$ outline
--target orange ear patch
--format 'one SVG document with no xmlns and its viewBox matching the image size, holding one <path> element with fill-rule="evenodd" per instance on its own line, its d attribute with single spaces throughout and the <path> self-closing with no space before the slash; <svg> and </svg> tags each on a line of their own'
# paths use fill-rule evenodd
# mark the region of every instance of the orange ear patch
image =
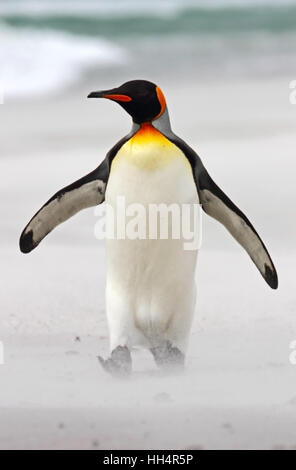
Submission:
<svg viewBox="0 0 296 470">
<path fill-rule="evenodd" d="M 131 101 L 133 99 L 127 95 L 115 94 L 108 94 L 110 95 L 105 95 L 102 97 L 116 101 L 127 102 Z"/>
<path fill-rule="evenodd" d="M 163 113 L 166 107 L 166 101 L 163 93 L 161 89 L 157 86 L 156 88 L 156 92 L 159 102 L 161 106 L 161 109 L 159 113 L 154 119 L 156 119 L 160 117 Z"/>
</svg>

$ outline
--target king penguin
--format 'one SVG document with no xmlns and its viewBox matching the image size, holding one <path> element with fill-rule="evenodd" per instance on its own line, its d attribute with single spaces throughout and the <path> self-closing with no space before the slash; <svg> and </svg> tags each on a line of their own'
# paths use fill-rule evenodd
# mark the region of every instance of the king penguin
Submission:
<svg viewBox="0 0 296 470">
<path fill-rule="evenodd" d="M 239 244 L 245 249 L 267 283 L 274 290 L 278 285 L 277 273 L 267 249 L 253 226 L 244 214 L 213 181 L 196 152 L 172 131 L 166 101 L 162 90 L 152 82 L 141 80 L 133 80 L 113 89 L 91 92 L 87 98 L 104 98 L 117 102 L 132 118 L 132 130 L 110 149 L 105 158 L 95 170 L 54 194 L 33 217 L 23 231 L 20 238 L 20 248 L 23 253 L 31 252 L 48 233 L 82 209 L 100 204 L 105 200 L 116 212 L 116 197 L 124 196 L 127 204 L 140 203 L 146 207 L 149 203 L 162 204 L 200 204 L 205 213 L 222 223 Z M 150 350 L 159 368 L 183 368 L 186 351 L 195 305 L 196 293 L 194 276 L 197 258 L 197 250 L 184 251 L 182 239 L 159 239 L 147 240 L 114 238 L 106 241 L 107 259 L 106 292 L 106 309 L 110 338 L 110 357 L 106 359 L 99 357 L 100 362 L 105 370 L 114 375 L 129 375 L 132 369 L 132 347 L 141 346 Z"/>
</svg>

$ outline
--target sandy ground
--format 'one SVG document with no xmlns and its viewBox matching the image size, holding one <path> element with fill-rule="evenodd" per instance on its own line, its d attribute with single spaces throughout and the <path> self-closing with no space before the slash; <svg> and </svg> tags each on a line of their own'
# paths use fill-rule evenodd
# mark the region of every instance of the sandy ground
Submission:
<svg viewBox="0 0 296 470">
<path fill-rule="evenodd" d="M 198 150 L 206 166 L 216 181 L 250 218 L 269 248 L 279 273 L 280 287 L 278 291 L 270 290 L 241 249 L 216 222 L 204 217 L 203 242 L 197 270 L 198 301 L 185 374 L 177 376 L 160 376 L 149 354 L 144 351 L 134 352 L 134 375 L 130 381 L 113 380 L 100 369 L 96 356 L 108 353 L 108 336 L 104 310 L 105 257 L 103 243 L 96 242 L 93 232 L 96 219 L 92 209 L 78 215 L 56 230 L 29 256 L 18 252 L 18 237 L 23 226 L 46 199 L 58 189 L 96 167 L 108 149 L 130 126 L 126 116 L 110 103 L 86 103 L 81 98 L 90 90 L 82 90 L 81 94 L 45 102 L 5 103 L 0 109 L 6 125 L 1 131 L 1 268 L 1 321 L 0 340 L 4 342 L 5 363 L 0 366 L 0 448 L 100 448 L 104 449 L 161 448 L 296 448 L 296 367 L 289 363 L 290 342 L 296 339 L 294 269 L 296 258 L 294 245 L 296 226 L 294 215 L 295 187 L 295 108 L 288 101 L 288 79 L 265 82 L 200 85 L 194 95 L 192 85 L 183 88 L 161 85 L 166 89 L 174 130 Z"/>
</svg>

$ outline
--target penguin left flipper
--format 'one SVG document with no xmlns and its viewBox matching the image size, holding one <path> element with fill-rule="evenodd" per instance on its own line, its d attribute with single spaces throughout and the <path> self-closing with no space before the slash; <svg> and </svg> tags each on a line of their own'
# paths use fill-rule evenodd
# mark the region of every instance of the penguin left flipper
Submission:
<svg viewBox="0 0 296 470">
<path fill-rule="evenodd" d="M 267 283 L 273 289 L 277 289 L 278 285 L 278 278 L 277 273 L 271 258 L 262 240 L 251 223 L 245 215 L 218 186 L 211 178 L 197 153 L 182 140 L 174 134 L 170 134 L 169 139 L 182 150 L 188 159 L 191 166 L 201 205 L 204 211 L 209 215 L 222 223 L 225 227 L 243 248 L 245 249 Z"/>
<path fill-rule="evenodd" d="M 222 223 L 225 227 L 237 241 L 247 252 L 259 270 L 265 280 L 272 289 L 277 289 L 278 285 L 278 279 L 276 270 L 269 254 L 262 240 L 251 223 L 245 215 L 228 197 L 216 184 L 209 175 L 205 168 L 200 165 L 195 172 L 195 176 L 198 187 L 198 191 L 203 210 L 209 215 Z"/>
<path fill-rule="evenodd" d="M 33 217 L 23 231 L 19 240 L 20 250 L 24 253 L 28 253 L 38 246 L 41 240 L 58 225 L 74 215 L 82 209 L 97 205 L 104 201 L 105 190 L 109 173 L 109 165 L 107 157 L 96 169 L 87 175 L 60 190 L 49 199 Z"/>
</svg>

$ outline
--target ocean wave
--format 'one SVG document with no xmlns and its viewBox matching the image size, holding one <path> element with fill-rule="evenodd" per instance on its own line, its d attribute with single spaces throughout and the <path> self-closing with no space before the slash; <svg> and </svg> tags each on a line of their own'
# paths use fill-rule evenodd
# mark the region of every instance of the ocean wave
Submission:
<svg viewBox="0 0 296 470">
<path fill-rule="evenodd" d="M 16 35 L 15 29 L 0 25 L 0 82 L 5 96 L 28 96 L 53 92 L 79 80 L 89 68 L 99 68 L 111 66 L 119 66 L 128 61 L 128 53 L 122 48 L 102 38 L 89 38 L 77 37 L 66 33 L 49 31 L 18 30 Z"/>
<path fill-rule="evenodd" d="M 208 1 L 174 0 L 126 1 L 88 0 L 82 1 L 48 0 L 35 2 L 27 0 L 0 1 L 0 79 L 6 95 L 27 96 L 34 94 L 48 94 L 90 76 L 89 72 L 105 69 L 112 79 L 126 77 L 146 77 L 163 76 L 176 77 L 185 71 L 199 77 L 215 77 L 218 69 L 221 76 L 252 74 L 256 76 L 263 74 L 294 74 L 295 67 L 296 1 L 258 0 L 218 0 Z"/>
<path fill-rule="evenodd" d="M 7 11 L 0 2 L 0 20 L 12 28 L 49 29 L 85 36 L 95 36 L 111 38 L 139 37 L 159 35 L 163 36 L 174 35 L 223 35 L 230 34 L 234 35 L 245 34 L 251 35 L 255 32 L 263 31 L 274 34 L 279 34 L 283 32 L 296 31 L 296 2 L 281 3 L 268 0 L 268 8 L 265 2 L 234 2 L 228 1 L 217 4 L 214 8 L 214 2 L 203 6 L 203 2 L 174 2 L 140 2 L 136 4 L 128 2 L 111 2 L 107 4 L 105 0 L 100 2 L 70 2 L 66 4 L 54 1 L 49 4 L 42 2 L 35 7 L 29 2 L 14 10 L 14 1 Z"/>
<path fill-rule="evenodd" d="M 60 0 L 1 0 L 0 5 L 0 15 L 8 15 L 12 14 L 27 15 L 42 15 L 46 16 L 51 15 L 82 15 L 97 14 L 105 16 L 131 16 L 145 14 L 160 16 L 174 14 L 189 9 L 205 9 L 218 10 L 232 8 L 247 8 L 271 6 L 279 7 L 295 5 L 296 0 L 181 0 L 150 0 L 149 2 L 136 0 L 74 0 L 70 1 Z"/>
</svg>

